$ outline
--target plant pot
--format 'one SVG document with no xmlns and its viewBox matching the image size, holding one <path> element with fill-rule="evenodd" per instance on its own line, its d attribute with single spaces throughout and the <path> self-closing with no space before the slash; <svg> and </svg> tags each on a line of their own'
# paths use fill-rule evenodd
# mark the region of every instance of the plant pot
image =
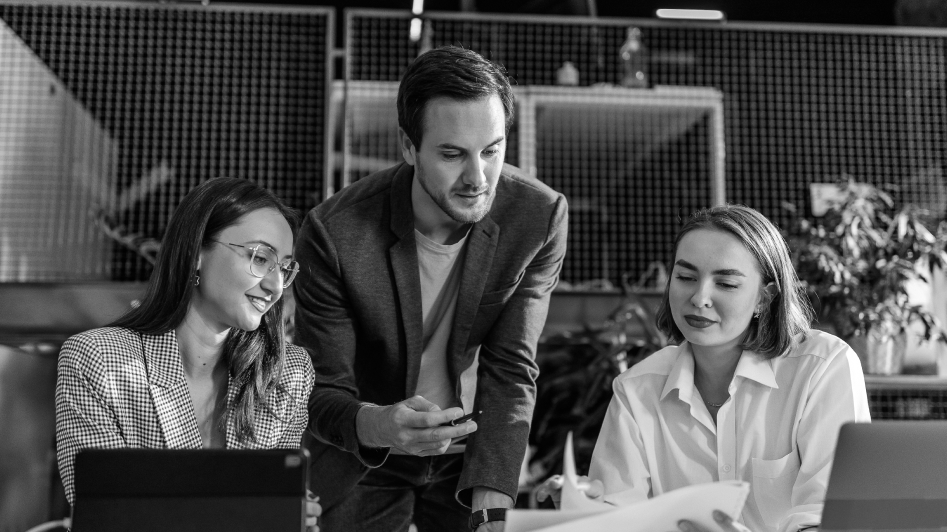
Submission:
<svg viewBox="0 0 947 532">
<path fill-rule="evenodd" d="M 903 368 L 907 344 L 907 336 L 905 332 L 891 333 L 890 328 L 883 326 L 873 326 L 865 336 L 855 336 L 850 338 L 848 342 L 858 355 L 861 361 L 865 374 L 886 375 L 893 375 L 900 374 Z"/>
</svg>

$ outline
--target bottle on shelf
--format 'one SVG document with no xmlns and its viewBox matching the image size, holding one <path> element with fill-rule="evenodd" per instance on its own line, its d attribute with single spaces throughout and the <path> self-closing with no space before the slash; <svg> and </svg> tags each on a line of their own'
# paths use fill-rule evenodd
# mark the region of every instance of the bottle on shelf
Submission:
<svg viewBox="0 0 947 532">
<path fill-rule="evenodd" d="M 429 19 L 425 19 L 423 24 L 418 55 L 419 56 L 433 49 L 433 35 L 434 31 L 432 21 Z"/>
<path fill-rule="evenodd" d="M 623 87 L 641 88 L 648 88 L 647 65 L 647 51 L 642 41 L 642 34 L 640 28 L 636 27 L 628 27 L 626 39 L 620 50 L 620 59 L 622 67 L 622 75 L 620 83 Z"/>
<path fill-rule="evenodd" d="M 579 71 L 571 61 L 564 61 L 561 67 L 556 71 L 556 81 L 557 85 L 570 86 L 575 86 L 579 84 Z"/>
</svg>

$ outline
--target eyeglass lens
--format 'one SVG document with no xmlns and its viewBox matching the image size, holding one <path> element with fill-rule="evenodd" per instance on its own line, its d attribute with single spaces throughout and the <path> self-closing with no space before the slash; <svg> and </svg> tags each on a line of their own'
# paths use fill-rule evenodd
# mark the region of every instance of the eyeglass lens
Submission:
<svg viewBox="0 0 947 532">
<path fill-rule="evenodd" d="M 284 288 L 288 287 L 294 279 L 298 270 L 298 263 L 292 260 L 288 260 L 282 264 L 279 263 L 277 258 L 268 248 L 261 246 L 255 246 L 250 259 L 250 273 L 257 277 L 262 278 L 271 272 L 279 265 L 282 277 L 282 283 Z"/>
</svg>

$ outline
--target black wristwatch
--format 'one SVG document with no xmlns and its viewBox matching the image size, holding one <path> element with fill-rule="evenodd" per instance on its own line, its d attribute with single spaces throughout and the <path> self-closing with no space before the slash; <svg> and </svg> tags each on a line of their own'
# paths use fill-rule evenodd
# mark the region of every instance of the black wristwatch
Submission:
<svg viewBox="0 0 947 532">
<path fill-rule="evenodd" d="M 468 523 L 471 531 L 473 531 L 486 522 L 501 521 L 505 521 L 505 518 L 507 510 L 506 508 L 490 508 L 473 512 L 469 518 L 469 522 Z"/>
</svg>

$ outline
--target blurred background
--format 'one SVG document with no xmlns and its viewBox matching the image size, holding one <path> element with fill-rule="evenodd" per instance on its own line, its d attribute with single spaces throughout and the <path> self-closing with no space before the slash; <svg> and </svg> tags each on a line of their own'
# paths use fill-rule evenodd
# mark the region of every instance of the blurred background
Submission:
<svg viewBox="0 0 947 532">
<path fill-rule="evenodd" d="M 523 468 L 523 491 L 559 467 L 563 435 L 574 430 L 579 461 L 588 460 L 614 376 L 665 343 L 653 326 L 653 313 L 667 277 L 668 249 L 683 218 L 700 207 L 726 202 L 746 204 L 763 212 L 785 230 L 814 303 L 824 311 L 819 326 L 864 343 L 874 325 L 904 292 L 923 313 L 908 316 L 903 350 L 878 363 L 864 358 L 874 419 L 947 419 L 947 364 L 933 319 L 947 321 L 944 272 L 927 259 L 943 251 L 947 205 L 947 0 L 800 1 L 789 3 L 738 1 L 452 0 L 303 3 L 0 1 L 0 301 L 0 532 L 19 531 L 67 512 L 55 463 L 53 400 L 56 354 L 65 337 L 119 317 L 140 295 L 170 215 L 186 191 L 207 178 L 223 175 L 253 179 L 304 212 L 353 181 L 399 162 L 394 99 L 400 74 L 415 57 L 432 47 L 457 43 L 504 65 L 516 84 L 516 115 L 506 159 L 567 195 L 570 206 L 569 249 L 539 351 L 540 381 L 530 460 Z M 887 221 L 903 220 L 911 235 L 867 250 L 877 259 L 908 256 L 901 282 L 879 286 L 877 273 L 839 258 L 837 268 L 851 268 L 863 293 L 894 294 L 892 301 L 832 300 L 817 251 L 835 245 L 843 256 L 846 242 L 826 241 L 824 235 L 844 232 L 845 208 L 858 201 L 875 201 Z M 655 17 L 659 8 L 717 9 L 724 20 L 682 20 Z"/>
</svg>

